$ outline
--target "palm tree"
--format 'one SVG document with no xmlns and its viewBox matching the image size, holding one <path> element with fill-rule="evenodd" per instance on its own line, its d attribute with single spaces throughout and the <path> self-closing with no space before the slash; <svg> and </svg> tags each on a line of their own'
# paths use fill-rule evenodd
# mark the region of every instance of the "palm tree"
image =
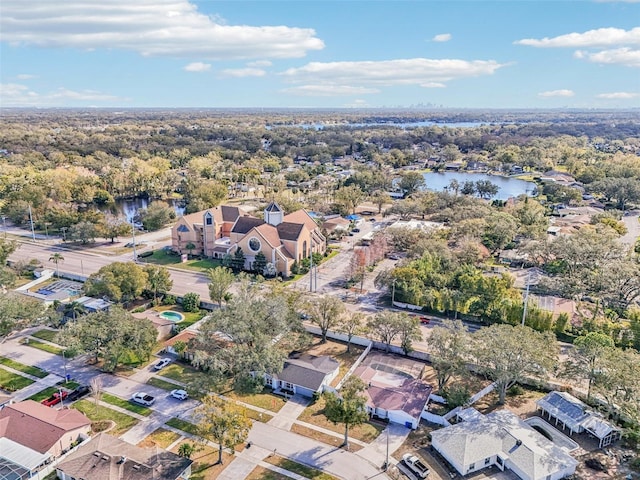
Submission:
<svg viewBox="0 0 640 480">
<path fill-rule="evenodd" d="M 71 314 L 73 320 L 76 320 L 77 314 L 81 314 L 85 312 L 85 307 L 80 303 L 76 301 L 73 301 L 65 305 L 64 311 L 65 315 Z"/>
<path fill-rule="evenodd" d="M 60 253 L 53 253 L 48 260 L 54 262 L 56 266 L 56 275 L 59 279 L 59 263 L 64 261 L 64 256 Z"/>
<path fill-rule="evenodd" d="M 195 248 L 196 250 L 196 245 L 194 243 L 190 242 L 184 247 L 189 251 L 189 255 L 190 259 L 192 256 L 192 252 Z"/>
</svg>

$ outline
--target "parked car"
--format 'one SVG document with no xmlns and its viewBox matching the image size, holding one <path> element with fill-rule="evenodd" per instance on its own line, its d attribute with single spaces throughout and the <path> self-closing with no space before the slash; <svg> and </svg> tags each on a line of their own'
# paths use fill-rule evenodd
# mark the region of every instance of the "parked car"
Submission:
<svg viewBox="0 0 640 480">
<path fill-rule="evenodd" d="M 403 454 L 403 460 L 406 465 L 420 478 L 426 478 L 429 474 L 429 469 L 423 459 L 422 459 L 416 455 L 409 453 Z"/>
<path fill-rule="evenodd" d="M 154 365 L 154 369 L 158 371 L 160 370 L 169 364 L 172 360 L 169 358 L 164 358 L 160 360 Z"/>
<path fill-rule="evenodd" d="M 177 389 L 176 389 L 171 391 L 170 395 L 174 398 L 181 400 L 184 400 L 188 398 L 188 394 L 185 390 Z"/>
<path fill-rule="evenodd" d="M 420 323 L 423 324 L 429 324 L 431 319 L 425 316 L 420 316 Z"/>
<path fill-rule="evenodd" d="M 361 232 L 360 231 L 360 229 L 359 228 L 356 228 L 352 229 L 352 232 L 357 233 Z"/>
<path fill-rule="evenodd" d="M 59 403 L 63 400 L 68 397 L 68 392 L 66 391 L 60 391 L 62 392 L 57 392 L 48 398 L 40 402 L 46 406 L 51 407 Z"/>
<path fill-rule="evenodd" d="M 140 392 L 135 392 L 131 398 L 131 401 L 146 406 L 150 406 L 155 402 L 155 398 L 153 396 Z"/>
<path fill-rule="evenodd" d="M 74 401 L 79 399 L 85 396 L 91 392 L 91 390 L 89 386 L 85 385 L 80 385 L 68 395 L 67 399 L 70 401 Z"/>
</svg>

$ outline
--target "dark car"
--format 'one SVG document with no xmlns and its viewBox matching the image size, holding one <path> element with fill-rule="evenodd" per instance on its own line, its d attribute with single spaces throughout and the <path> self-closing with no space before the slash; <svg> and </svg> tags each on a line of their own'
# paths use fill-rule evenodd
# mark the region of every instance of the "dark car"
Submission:
<svg viewBox="0 0 640 480">
<path fill-rule="evenodd" d="M 79 399 L 89 394 L 91 391 L 90 387 L 86 385 L 80 385 L 68 395 L 67 400 L 72 401 L 74 401 Z"/>
<path fill-rule="evenodd" d="M 356 228 L 352 229 L 352 232 L 357 233 L 361 232 L 360 231 L 360 229 L 359 228 Z"/>
</svg>

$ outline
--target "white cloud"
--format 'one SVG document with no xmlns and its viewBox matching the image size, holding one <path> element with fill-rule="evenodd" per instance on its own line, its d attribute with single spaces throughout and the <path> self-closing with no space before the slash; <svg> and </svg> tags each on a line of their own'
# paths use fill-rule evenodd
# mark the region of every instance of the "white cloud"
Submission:
<svg viewBox="0 0 640 480">
<path fill-rule="evenodd" d="M 305 85 L 301 86 L 293 87 L 280 90 L 283 92 L 289 94 L 301 96 L 320 96 L 324 97 L 343 96 L 380 93 L 380 90 L 376 88 L 358 87 L 343 85 Z"/>
<path fill-rule="evenodd" d="M 540 97 L 546 98 L 555 97 L 572 97 L 576 94 L 571 90 L 565 89 L 560 89 L 558 90 L 548 91 L 542 92 L 537 95 Z"/>
<path fill-rule="evenodd" d="M 636 50 L 626 47 L 608 50 L 603 50 L 596 52 L 591 52 L 579 50 L 574 53 L 574 58 L 585 59 L 593 63 L 608 64 L 617 64 L 632 67 L 640 67 L 640 50 Z"/>
<path fill-rule="evenodd" d="M 266 73 L 264 70 L 256 68 L 241 68 L 239 69 L 226 69 L 221 72 L 223 76 L 240 78 L 243 77 L 263 77 Z"/>
<path fill-rule="evenodd" d="M 640 94 L 639 93 L 627 92 L 613 92 L 609 93 L 605 93 L 599 94 L 596 96 L 597 98 L 608 99 L 630 99 L 635 98 L 640 96 Z"/>
<path fill-rule="evenodd" d="M 541 39 L 524 39 L 514 42 L 515 44 L 546 48 L 559 47 L 581 48 L 596 47 L 603 47 L 617 45 L 640 44 L 640 26 L 627 31 L 623 29 L 615 28 L 603 28 L 591 30 L 581 33 L 575 32 L 551 38 L 546 37 Z"/>
<path fill-rule="evenodd" d="M 257 60 L 259 61 L 248 62 L 247 65 L 249 67 L 255 67 L 259 68 L 268 67 L 272 66 L 272 62 L 267 60 Z"/>
<path fill-rule="evenodd" d="M 19 84 L 0 84 L 0 103 L 5 106 L 21 107 L 36 106 L 62 106 L 67 105 L 71 102 L 77 105 L 83 102 L 104 102 L 112 104 L 116 103 L 123 103 L 126 99 L 92 90 L 75 91 L 64 88 L 60 88 L 51 92 L 45 93 L 38 93 L 29 89 L 27 86 Z"/>
<path fill-rule="evenodd" d="M 210 70 L 211 68 L 211 64 L 209 64 L 201 62 L 192 62 L 187 65 L 183 68 L 185 71 L 192 72 L 205 72 Z"/>
<path fill-rule="evenodd" d="M 452 35 L 449 33 L 445 33 L 443 34 L 439 34 L 435 35 L 432 39 L 432 41 L 437 42 L 446 42 L 452 39 Z"/>
<path fill-rule="evenodd" d="M 16 76 L 17 79 L 22 80 L 27 80 L 37 78 L 37 76 L 36 75 L 28 74 L 20 74 Z"/>
<path fill-rule="evenodd" d="M 54 2 L 47 0 L 3 0 L 0 4 L 0 40 L 16 45 L 34 45 L 42 47 L 73 48 L 88 50 L 100 48 L 131 50 L 146 56 L 196 57 L 208 59 L 296 58 L 305 56 L 308 51 L 323 49 L 324 45 L 313 29 L 282 26 L 266 26 L 228 25 L 219 19 L 198 12 L 197 6 L 187 0 L 112 0 L 105 2 L 89 2 L 82 0 L 66 0 L 62 2 Z"/>
<path fill-rule="evenodd" d="M 289 81 L 293 83 L 307 83 L 313 85 L 324 85 L 341 86 L 348 85 L 382 87 L 380 86 L 413 85 L 429 87 L 443 87 L 445 82 L 460 78 L 490 75 L 505 65 L 492 60 L 486 61 L 481 60 L 471 61 L 452 59 L 436 59 L 414 58 L 382 61 L 331 62 L 327 63 L 313 62 L 301 67 L 288 69 L 281 74 Z"/>
</svg>

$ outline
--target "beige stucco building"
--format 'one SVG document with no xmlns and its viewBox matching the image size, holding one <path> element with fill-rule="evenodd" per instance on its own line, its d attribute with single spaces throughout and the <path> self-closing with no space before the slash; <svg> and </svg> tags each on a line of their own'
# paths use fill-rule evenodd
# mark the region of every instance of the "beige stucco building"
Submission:
<svg viewBox="0 0 640 480">
<path fill-rule="evenodd" d="M 261 252 L 280 275 L 289 276 L 294 262 L 300 262 L 314 253 L 324 254 L 326 248 L 326 240 L 313 218 L 304 209 L 286 215 L 276 202 L 272 202 L 264 209 L 264 220 L 251 216 L 238 207 L 221 206 L 181 217 L 172 229 L 172 248 L 179 253 L 190 253 L 212 258 L 222 258 L 227 254 L 234 254 L 239 247 L 245 255 L 245 269 L 252 270 L 256 255 Z M 186 247 L 190 244 L 195 247 L 190 250 Z"/>
</svg>

